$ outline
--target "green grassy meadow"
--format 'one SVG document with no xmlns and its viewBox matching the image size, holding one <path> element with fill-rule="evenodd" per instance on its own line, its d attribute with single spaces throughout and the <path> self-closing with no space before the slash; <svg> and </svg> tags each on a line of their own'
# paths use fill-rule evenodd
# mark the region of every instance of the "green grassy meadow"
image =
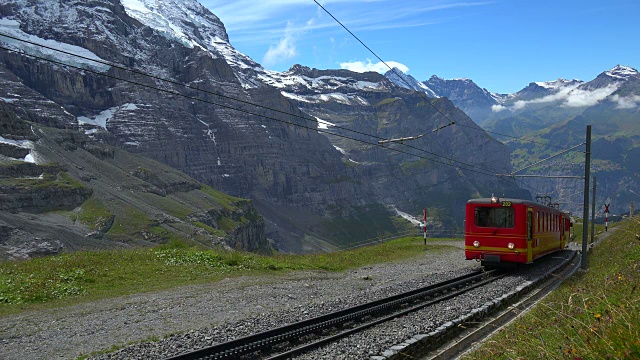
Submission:
<svg viewBox="0 0 640 360">
<path fill-rule="evenodd" d="M 635 236 L 640 233 L 640 216 L 615 224 L 616 228 L 603 242 L 588 253 L 587 271 L 580 271 L 545 298 L 535 307 L 489 339 L 476 351 L 466 355 L 465 359 L 640 359 L 640 273 L 640 241 Z M 604 226 L 596 226 L 596 233 L 602 234 Z"/>
<path fill-rule="evenodd" d="M 314 270 L 339 271 L 379 263 L 400 260 L 418 256 L 426 251 L 420 237 L 406 237 L 367 247 L 332 253 L 308 255 L 276 255 L 266 256 L 243 252 L 207 250 L 189 246 L 177 241 L 153 248 L 143 248 L 76 252 L 22 261 L 9 261 L 0 263 L 0 316 L 25 311 L 73 304 L 122 295 L 161 290 L 184 285 L 208 283 L 230 277 L 246 275 L 257 276 L 281 273 L 290 270 Z M 430 245 L 429 252 L 433 252 L 436 246 Z"/>
</svg>

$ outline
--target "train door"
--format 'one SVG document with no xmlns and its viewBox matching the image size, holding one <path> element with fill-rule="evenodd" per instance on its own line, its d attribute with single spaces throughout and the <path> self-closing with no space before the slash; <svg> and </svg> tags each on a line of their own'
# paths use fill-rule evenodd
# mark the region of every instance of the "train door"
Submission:
<svg viewBox="0 0 640 360">
<path fill-rule="evenodd" d="M 528 209 L 527 207 L 527 262 L 532 262 L 533 260 L 532 246 L 533 234 L 534 223 L 533 218 L 533 208 L 529 207 Z"/>
<path fill-rule="evenodd" d="M 567 220 L 562 214 L 561 216 L 561 225 L 560 223 L 561 229 L 561 234 L 560 238 L 561 240 L 560 248 L 563 249 L 565 248 L 566 242 L 565 224 Z"/>
</svg>

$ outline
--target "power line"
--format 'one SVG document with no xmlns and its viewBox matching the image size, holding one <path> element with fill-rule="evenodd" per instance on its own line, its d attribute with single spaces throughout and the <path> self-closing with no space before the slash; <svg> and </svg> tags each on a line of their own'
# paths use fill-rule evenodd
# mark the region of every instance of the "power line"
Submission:
<svg viewBox="0 0 640 360">
<path fill-rule="evenodd" d="M 341 22 L 330 12 L 316 0 L 312 0 L 331 17 L 353 37 L 381 62 L 391 71 L 398 75 L 401 80 L 411 89 L 413 88 L 406 79 L 398 74 L 379 56 Z M 416 90 L 417 93 L 439 113 L 446 119 L 452 122 L 454 122 L 433 104 L 431 102 L 422 92 Z"/>
<path fill-rule="evenodd" d="M 118 69 L 165 82 L 198 91 L 257 107 L 298 118 L 318 124 L 318 120 L 309 118 L 305 116 L 276 109 L 266 106 L 204 89 L 192 86 L 188 84 L 146 73 L 132 69 L 100 59 L 96 59 L 87 57 L 33 42 L 2 33 L 0 35 L 18 41 L 59 52 L 86 60 L 113 67 Z M 467 163 L 435 153 L 407 144 L 401 144 L 407 147 L 434 156 L 472 168 L 480 169 L 484 171 L 484 169 L 472 164 Z M 331 127 L 355 133 L 361 135 L 381 140 L 387 140 L 379 136 L 358 131 L 332 124 Z M 330 134 L 358 141 L 357 140 L 331 132 L 319 131 L 320 132 Z M 45 61 L 49 61 L 50 59 L 29 54 L 33 57 Z M 452 120 L 449 124 L 439 127 L 437 130 L 456 124 Z M 51 61 L 58 64 L 72 66 L 63 62 Z M 107 76 L 100 72 L 90 71 L 97 74 Z M 71 66 L 84 70 L 88 70 L 81 67 Z M 225 106 L 223 105 L 214 103 L 214 105 Z M 368 144 L 373 144 L 365 141 L 361 141 Z M 453 166 L 442 162 L 438 162 L 447 165 Z M 444 116 L 438 109 L 433 107 Z M 7 50 L 12 51 L 11 49 L 3 48 Z M 127 81 L 127 80 L 116 78 L 120 80 Z M 406 154 L 410 153 L 398 151 Z"/>
<path fill-rule="evenodd" d="M 549 147 L 550 147 L 567 150 L 569 148 L 549 144 L 539 141 L 532 140 L 525 137 L 517 137 L 497 132 L 484 129 L 485 128 L 480 128 L 480 130 L 481 130 L 485 132 L 490 133 L 509 138 L 514 139 L 513 141 L 522 141 L 529 142 Z M 474 127 L 468 125 L 457 123 L 457 125 L 464 127 L 470 128 L 475 130 L 479 129 Z M 584 151 L 572 150 L 573 151 L 577 152 L 584 153 Z"/>
<path fill-rule="evenodd" d="M 430 102 L 422 92 L 417 90 L 412 87 L 410 83 L 406 80 L 404 76 L 401 76 L 392 68 L 376 53 L 359 38 L 341 22 L 330 12 L 322 5 L 317 1 L 317 0 L 313 0 L 316 4 L 339 24 L 343 28 L 362 45 L 391 71 L 395 73 L 409 88 L 415 91 L 428 103 L 439 113 L 447 120 L 453 121 L 441 111 L 435 105 Z M 457 125 L 470 128 L 475 130 L 487 132 L 506 137 L 524 141 L 527 141 L 543 145 L 565 149 L 564 147 L 560 147 L 530 140 L 526 140 L 523 138 L 519 138 L 508 135 L 486 130 L 481 128 L 477 128 L 467 125 L 456 123 Z"/>
<path fill-rule="evenodd" d="M 313 0 L 316 4 L 332 18 L 342 27 L 350 34 L 381 62 L 388 68 L 392 71 L 397 74 L 385 61 L 359 38 L 341 22 L 330 12 L 316 0 Z M 487 132 L 486 130 L 479 128 L 474 127 L 467 125 L 463 125 L 454 122 L 441 111 L 429 100 L 426 97 L 423 93 L 414 89 L 422 98 L 446 119 L 455 124 L 458 125 L 480 131 Z M 413 88 L 403 76 L 398 76 L 411 90 Z M 521 184 L 533 190 L 538 191 L 538 190 L 529 185 L 524 183 L 525 182 L 517 181 Z M 504 135 L 508 137 L 510 136 Z"/>
<path fill-rule="evenodd" d="M 69 52 L 64 50 L 51 47 L 9 35 L 0 32 L 0 36 L 6 37 L 15 40 L 62 53 L 89 61 L 95 62 L 129 72 L 176 85 L 194 90 L 203 92 L 212 95 L 250 105 L 265 109 L 279 113 L 296 117 L 313 122 L 318 123 L 318 120 L 310 118 L 297 114 L 292 113 L 249 101 L 241 99 L 205 89 L 198 88 L 191 85 L 155 75 L 122 66 L 105 60 L 86 57 L 81 55 Z M 335 125 L 331 125 L 335 128 L 348 131 L 362 135 L 380 139 L 384 139 L 384 138 L 358 131 L 342 127 Z"/>
<path fill-rule="evenodd" d="M 186 98 L 192 100 L 206 103 L 256 116 L 290 125 L 299 127 L 355 141 L 374 146 L 378 146 L 378 144 L 328 131 L 303 125 L 288 121 L 261 114 L 243 109 L 236 108 L 232 106 L 222 104 L 183 94 L 176 91 L 164 89 L 108 74 L 93 70 L 38 56 L 26 53 L 18 52 L 12 49 L 0 45 L 0 48 L 7 51 L 14 52 L 40 60 L 64 66 L 66 66 L 98 75 L 125 82 L 142 87 Z M 449 163 L 432 158 L 415 154 L 395 148 L 389 147 L 384 148 L 400 153 L 449 166 L 454 166 Z M 494 172 L 475 170 L 473 168 L 482 169 L 475 166 L 457 161 L 469 167 L 466 168 L 460 167 L 465 170 L 489 176 L 494 176 Z M 444 158 L 441 155 L 437 157 Z M 144 76 L 144 73 L 139 74 Z"/>
<path fill-rule="evenodd" d="M 233 110 L 303 128 L 355 141 L 374 146 L 380 146 L 377 144 L 332 132 L 306 126 L 249 111 L 183 94 L 179 92 L 160 88 L 153 86 L 122 78 L 105 73 L 31 54 L 6 47 L 0 46 L 4 50 L 21 54 L 40 60 L 89 72 L 99 75 L 133 84 L 142 87 L 183 97 L 192 100 L 203 102 Z M 15 40 L 24 42 L 51 50 L 64 53 L 68 55 L 99 63 L 146 77 L 189 88 L 193 90 L 202 92 L 218 96 L 250 105 L 270 110 L 287 115 L 313 122 L 317 124 L 318 120 L 312 119 L 299 115 L 275 109 L 225 95 L 194 87 L 187 84 L 168 79 L 163 78 L 121 66 L 102 60 L 93 59 L 65 51 L 0 33 L 0 36 L 5 36 Z M 464 165 L 461 169 L 489 176 L 495 176 L 495 172 L 493 173 L 480 167 L 437 154 L 406 144 L 401 144 L 407 147 L 444 159 Z M 394 148 L 388 147 L 387 149 L 400 153 L 439 163 L 444 165 L 455 167 L 452 164 L 428 157 L 415 154 Z M 367 136 L 380 139 L 384 138 L 373 135 L 340 127 L 336 127 L 346 130 L 358 133 Z M 515 181 L 523 186 L 538 192 L 538 190 L 527 184 L 516 179 Z M 501 179 L 507 182 L 517 186 L 519 185 L 507 179 Z M 442 127 L 444 127 L 456 124 L 453 122 Z"/>
</svg>

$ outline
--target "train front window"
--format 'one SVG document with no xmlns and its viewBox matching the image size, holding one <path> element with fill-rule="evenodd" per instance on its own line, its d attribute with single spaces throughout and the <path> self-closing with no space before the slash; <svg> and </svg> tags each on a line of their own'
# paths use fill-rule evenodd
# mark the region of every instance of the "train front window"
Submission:
<svg viewBox="0 0 640 360">
<path fill-rule="evenodd" d="M 514 209 L 511 207 L 475 207 L 475 225 L 481 227 L 510 228 L 514 228 Z"/>
</svg>

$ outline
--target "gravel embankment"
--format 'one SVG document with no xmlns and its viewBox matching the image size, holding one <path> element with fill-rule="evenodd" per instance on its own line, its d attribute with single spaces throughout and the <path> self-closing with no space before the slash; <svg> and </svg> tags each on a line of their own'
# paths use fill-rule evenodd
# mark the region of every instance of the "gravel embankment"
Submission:
<svg viewBox="0 0 640 360">
<path fill-rule="evenodd" d="M 136 344 L 102 358 L 161 358 L 168 355 L 253 333 L 363 302 L 397 293 L 472 271 L 479 265 L 463 258 L 461 241 L 454 241 L 448 250 L 427 251 L 424 256 L 398 263 L 380 264 L 338 273 L 319 271 L 309 271 L 278 273 L 269 276 L 230 278 L 211 284 L 183 287 L 165 291 L 126 296 L 66 307 L 7 316 L 0 319 L 0 359 L 69 359 L 110 348 L 152 339 L 163 339 L 156 342 Z"/>
<path fill-rule="evenodd" d="M 115 352 L 96 357 L 102 359 L 157 359 L 254 333 L 448 279 L 478 269 L 479 263 L 465 260 L 459 247 L 463 244 L 458 241 L 449 243 L 459 248 L 426 252 L 425 256 L 397 263 L 375 265 L 339 273 L 305 271 L 259 277 L 248 277 L 228 279 L 212 284 L 184 287 L 160 292 L 134 295 L 50 310 L 34 312 L 4 317 L 0 325 L 0 358 L 13 359 L 71 358 L 129 343 L 136 343 Z M 365 359 L 380 354 L 390 347 L 418 334 L 425 333 L 496 296 L 501 295 L 535 274 L 530 273 L 518 276 L 511 276 L 454 302 L 442 303 L 419 313 L 401 318 L 388 325 L 379 326 L 301 357 L 305 359 Z M 143 342 L 150 339 L 160 339 L 159 341 Z"/>
<path fill-rule="evenodd" d="M 503 295 L 508 294 L 526 282 L 535 280 L 543 276 L 571 256 L 571 251 L 563 251 L 542 260 L 534 266 L 505 277 L 497 281 L 471 291 L 453 299 L 442 302 L 386 323 L 348 337 L 324 347 L 295 358 L 300 360 L 337 359 L 381 359 L 392 354 L 390 350 L 408 340 L 418 338 L 434 331 L 439 327 L 464 315 Z"/>
</svg>

